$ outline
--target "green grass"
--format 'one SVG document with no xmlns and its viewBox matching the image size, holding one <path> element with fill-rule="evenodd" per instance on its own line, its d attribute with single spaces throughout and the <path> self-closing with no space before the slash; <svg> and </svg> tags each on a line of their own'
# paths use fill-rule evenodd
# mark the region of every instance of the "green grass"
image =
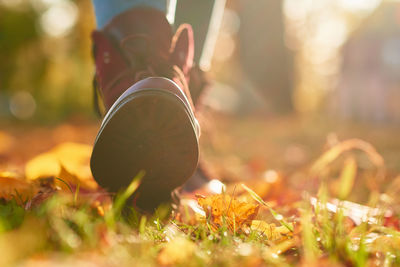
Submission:
<svg viewBox="0 0 400 267">
<path fill-rule="evenodd" d="M 296 226 L 293 236 L 282 242 L 273 242 L 257 231 L 230 231 L 228 225 L 223 225 L 214 231 L 205 219 L 190 224 L 174 219 L 169 206 L 161 206 L 154 215 L 143 215 L 130 208 L 123 213 L 125 202 L 137 187 L 143 174 L 139 174 L 130 187 L 115 198 L 112 208 L 102 216 L 90 202 L 80 201 L 79 195 L 72 193 L 54 195 L 39 205 L 26 210 L 15 200 L 0 203 L 0 248 L 6 256 L 1 258 L 0 265 L 6 266 L 24 263 L 38 263 L 49 262 L 53 264 L 64 262 L 83 262 L 100 263 L 113 266 L 156 266 L 163 262 L 161 254 L 178 266 L 261 266 L 265 265 L 288 266 L 303 264 L 319 264 L 327 263 L 350 266 L 364 266 L 368 265 L 393 266 L 400 264 L 399 256 L 400 235 L 398 231 L 383 226 L 381 221 L 375 224 L 363 223 L 354 227 L 347 227 L 343 209 L 339 206 L 335 215 L 325 208 L 329 198 L 325 185 L 321 186 L 318 197 L 318 204 L 313 207 L 308 200 L 308 196 L 298 203 L 299 217 L 294 219 Z M 281 254 L 280 250 L 288 244 L 284 242 L 292 242 L 296 245 Z"/>
<path fill-rule="evenodd" d="M 328 149 L 311 167 L 309 172 L 305 171 L 308 180 L 318 182 L 319 188 L 317 192 L 297 192 L 301 200 L 274 205 L 258 195 L 249 186 L 243 185 L 244 192 L 240 193 L 233 190 L 230 197 L 241 197 L 245 194 L 261 206 L 257 219 L 267 223 L 273 231 L 272 222 L 287 230 L 288 234 L 275 239 L 267 231 L 227 223 L 235 220 L 222 215 L 222 224 L 216 227 L 212 217 L 201 218 L 187 205 L 181 204 L 177 210 L 172 210 L 169 205 L 162 205 L 152 214 L 142 214 L 126 203 L 138 187 L 145 173 L 141 171 L 128 187 L 113 198 L 112 203 L 108 203 L 109 197 L 100 196 L 100 200 L 78 186 L 70 186 L 67 181 L 57 178 L 67 188 L 39 201 L 28 201 L 16 191 L 12 200 L 0 199 L 0 266 L 40 265 L 47 263 L 52 266 L 61 263 L 68 265 L 84 265 L 89 264 L 109 266 L 156 266 L 163 265 L 186 266 L 392 266 L 400 266 L 400 240 L 398 206 L 399 178 L 388 186 L 386 193 L 376 190 L 368 184 L 370 191 L 357 190 L 357 182 L 380 181 L 385 171 L 383 160 L 371 146 L 360 140 L 353 139 Z M 370 208 L 350 203 L 359 192 Z M 359 216 L 359 225 L 349 218 L 364 210 L 368 210 L 365 218 Z M 384 213 L 390 209 L 393 213 L 389 218 L 397 228 L 388 226 Z M 284 198 L 289 189 L 283 187 L 280 191 Z M 362 150 L 364 155 L 353 153 L 353 149 Z M 337 159 L 345 153 L 344 162 Z M 367 158 L 366 164 L 361 155 Z"/>
</svg>

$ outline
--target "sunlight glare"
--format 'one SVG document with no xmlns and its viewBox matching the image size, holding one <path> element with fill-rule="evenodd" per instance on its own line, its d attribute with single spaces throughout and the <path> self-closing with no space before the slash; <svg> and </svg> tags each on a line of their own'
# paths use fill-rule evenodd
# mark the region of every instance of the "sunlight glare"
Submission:
<svg viewBox="0 0 400 267">
<path fill-rule="evenodd" d="M 382 1 L 383 0 L 339 0 L 338 2 L 339 6 L 348 11 L 353 12 L 370 12 L 374 10 Z"/>
<path fill-rule="evenodd" d="M 283 6 L 283 10 L 286 16 L 294 20 L 301 20 L 305 19 L 308 13 L 312 7 L 312 0 L 284 0 Z"/>
<path fill-rule="evenodd" d="M 225 184 L 224 184 L 218 180 L 214 179 L 210 181 L 207 186 L 210 192 L 217 194 L 221 194 L 226 188 Z"/>
<path fill-rule="evenodd" d="M 334 15 L 330 15 L 330 17 L 320 21 L 320 22 L 317 26 L 315 35 L 313 39 L 318 44 L 323 46 L 338 47 L 344 43 L 347 40 L 348 30 L 347 26 L 344 20 Z"/>
<path fill-rule="evenodd" d="M 45 33 L 53 37 L 62 37 L 69 33 L 72 28 L 76 24 L 78 16 L 78 10 L 75 3 L 65 0 L 60 1 L 55 1 L 51 3 L 49 8 L 42 14 L 41 21 L 41 26 Z"/>
<path fill-rule="evenodd" d="M 278 179 L 278 173 L 274 170 L 266 170 L 268 171 L 264 172 L 263 176 L 264 180 L 268 183 L 275 183 Z"/>
</svg>

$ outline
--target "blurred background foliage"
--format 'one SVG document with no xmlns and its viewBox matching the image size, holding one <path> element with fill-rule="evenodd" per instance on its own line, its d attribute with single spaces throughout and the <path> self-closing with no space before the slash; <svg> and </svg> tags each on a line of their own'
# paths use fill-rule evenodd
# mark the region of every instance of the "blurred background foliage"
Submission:
<svg viewBox="0 0 400 267">
<path fill-rule="evenodd" d="M 43 121 L 54 121 L 76 113 L 90 114 L 91 106 L 91 78 L 93 71 L 92 61 L 90 55 L 91 45 L 90 34 L 94 26 L 94 18 L 90 0 L 71 1 L 67 0 L 1 0 L 0 5 L 0 61 L 0 87 L 1 117 L 14 117 L 18 119 L 39 119 Z"/>
<path fill-rule="evenodd" d="M 400 120 L 400 83 L 398 78 L 400 70 L 400 10 L 398 1 L 382 0 L 228 0 L 213 57 L 210 73 L 215 79 L 214 89 L 207 95 L 207 105 L 215 110 L 236 114 L 259 113 L 271 115 L 293 113 L 304 115 L 326 114 L 332 117 L 372 122 L 397 124 Z M 90 0 L 0 0 L 0 119 L 27 120 L 46 122 L 56 121 L 77 114 L 94 118 L 91 105 L 92 95 L 91 83 L 94 69 L 92 58 L 90 34 L 96 25 Z"/>
</svg>

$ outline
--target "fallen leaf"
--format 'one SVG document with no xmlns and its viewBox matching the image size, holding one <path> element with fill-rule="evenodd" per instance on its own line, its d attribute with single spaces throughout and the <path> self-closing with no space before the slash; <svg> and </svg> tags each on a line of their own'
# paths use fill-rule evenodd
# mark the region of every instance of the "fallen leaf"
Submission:
<svg viewBox="0 0 400 267">
<path fill-rule="evenodd" d="M 62 165 L 61 164 L 61 169 L 59 175 L 58 175 L 56 180 L 56 184 L 65 190 L 69 190 L 68 186 L 65 184 L 72 185 L 77 185 L 79 184 L 81 188 L 94 189 L 96 189 L 98 186 L 94 179 L 84 179 L 76 175 L 71 173 Z"/>
<path fill-rule="evenodd" d="M 280 239 L 285 236 L 291 233 L 291 232 L 287 227 L 283 226 L 278 226 L 278 227 L 274 224 L 268 224 L 267 222 L 259 220 L 253 220 L 251 223 L 250 229 L 254 231 L 257 231 L 263 234 L 268 240 L 273 241 Z M 289 224 L 293 229 L 293 224 L 289 222 Z"/>
<path fill-rule="evenodd" d="M 89 164 L 92 150 L 92 146 L 84 144 L 74 143 L 65 143 L 61 144 L 54 148 L 54 152 L 62 165 L 68 171 L 72 174 L 75 175 L 81 179 L 90 179 L 92 176 Z"/>
<path fill-rule="evenodd" d="M 241 185 L 250 195 L 253 199 L 264 206 L 268 208 L 274 218 L 281 223 L 281 225 L 285 226 L 288 230 L 293 231 L 293 227 L 288 223 L 286 221 L 283 216 L 279 214 L 273 209 L 259 196 L 251 189 L 245 185 L 243 184 L 241 184 Z"/>
<path fill-rule="evenodd" d="M 35 189 L 33 185 L 22 179 L 14 177 L 12 173 L 8 172 L 0 172 L 0 198 L 3 198 L 7 200 L 15 199 L 18 202 L 22 202 L 32 197 L 34 193 Z"/>
<path fill-rule="evenodd" d="M 209 218 L 214 226 L 219 227 L 223 225 L 225 220 L 231 230 L 235 230 L 240 228 L 244 225 L 247 225 L 258 215 L 259 205 L 254 204 L 250 203 L 242 202 L 225 194 L 219 194 L 206 197 L 198 197 L 198 202 L 205 212 L 207 218 Z"/>
<path fill-rule="evenodd" d="M 56 176 L 60 173 L 61 169 L 60 163 L 59 162 L 57 158 L 54 154 L 49 152 L 50 153 L 46 153 L 40 154 L 28 162 L 25 167 L 25 174 L 27 179 L 30 180 L 34 180 L 40 178 L 47 177 Z"/>
<path fill-rule="evenodd" d="M 32 159 L 27 163 L 25 168 L 26 178 L 29 180 L 34 180 L 45 177 L 57 177 L 64 181 L 75 185 L 80 184 L 81 188 L 96 189 L 98 186 L 91 174 L 89 163 L 92 149 L 92 147 L 88 145 L 75 143 L 64 143 L 57 146 L 48 152 L 39 155 Z M 60 181 L 56 183 L 62 187 L 65 187 L 65 184 L 61 185 Z"/>
</svg>

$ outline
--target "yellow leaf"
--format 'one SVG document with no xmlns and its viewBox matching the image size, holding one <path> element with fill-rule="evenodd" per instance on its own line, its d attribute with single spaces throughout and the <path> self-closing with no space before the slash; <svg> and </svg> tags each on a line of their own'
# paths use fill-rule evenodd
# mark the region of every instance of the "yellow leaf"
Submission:
<svg viewBox="0 0 400 267">
<path fill-rule="evenodd" d="M 64 143 L 57 146 L 48 152 L 38 155 L 27 163 L 25 168 L 26 178 L 29 180 L 34 180 L 39 178 L 52 176 L 60 178 L 73 184 L 77 184 L 80 183 L 83 188 L 93 189 L 97 188 L 97 184 L 91 174 L 89 163 L 92 149 L 89 145 L 73 143 Z"/>
<path fill-rule="evenodd" d="M 61 167 L 57 158 L 53 153 L 43 153 L 30 160 L 26 165 L 25 168 L 25 174 L 27 179 L 30 180 L 34 180 L 40 178 L 53 176 L 57 176 L 60 172 L 61 171 Z"/>
<path fill-rule="evenodd" d="M 287 227 L 283 226 L 278 226 L 278 227 L 274 224 L 269 224 L 264 221 L 257 220 L 253 220 L 251 223 L 251 227 L 250 225 L 251 230 L 260 232 L 267 237 L 268 240 L 272 241 L 280 239 L 284 236 L 290 234 L 291 232 Z M 292 227 L 293 229 L 293 225 L 292 223 L 287 223 Z"/>
<path fill-rule="evenodd" d="M 81 179 L 88 179 L 92 177 L 89 164 L 90 162 L 90 158 L 92 150 L 92 146 L 84 144 L 72 143 L 64 143 L 59 145 L 53 150 L 62 166 L 64 166 L 67 171 L 74 175 L 75 175 Z"/>
<path fill-rule="evenodd" d="M 55 180 L 55 183 L 63 189 L 68 191 L 69 189 L 65 183 L 69 185 L 77 185 L 79 184 L 81 188 L 93 189 L 97 189 L 97 184 L 94 179 L 83 179 L 71 173 L 62 165 L 59 167 L 61 168 L 60 172 L 57 176 L 58 179 Z"/>
</svg>

